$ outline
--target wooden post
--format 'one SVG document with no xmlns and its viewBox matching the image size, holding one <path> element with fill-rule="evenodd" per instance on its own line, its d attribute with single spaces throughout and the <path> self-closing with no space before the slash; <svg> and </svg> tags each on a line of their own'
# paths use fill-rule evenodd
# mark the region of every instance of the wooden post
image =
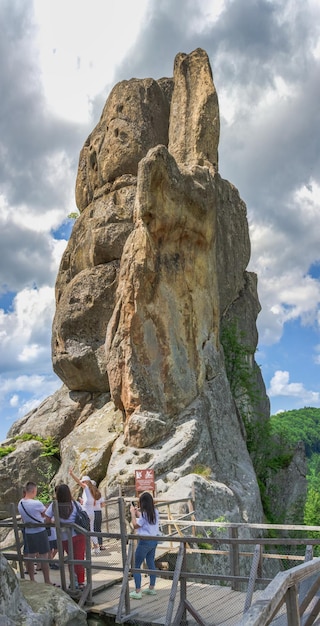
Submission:
<svg viewBox="0 0 320 626">
<path fill-rule="evenodd" d="M 122 563 L 123 569 L 124 571 L 127 559 L 127 542 L 128 544 L 125 511 L 125 503 L 123 497 L 118 497 L 119 518 L 121 538 L 121 545 Z M 130 610 L 129 587 L 127 582 L 127 586 L 125 596 L 125 603 L 126 613 L 129 614 Z"/>
<path fill-rule="evenodd" d="M 116 623 L 122 623 L 123 611 L 123 606 L 125 603 L 126 595 L 128 588 L 128 581 L 133 551 L 133 542 L 134 541 L 130 540 L 128 549 L 128 553 L 123 573 L 123 579 L 120 596 L 118 608 L 116 618 Z M 128 616 L 128 611 L 126 607 L 127 614 Z M 130 607 L 129 610 L 130 612 Z"/>
<path fill-rule="evenodd" d="M 297 589 L 295 584 L 287 590 L 285 598 L 287 610 L 287 623 L 291 626 L 301 626 L 301 622 L 299 612 L 298 602 Z"/>
<path fill-rule="evenodd" d="M 172 616 L 177 590 L 179 580 L 183 562 L 184 556 L 185 547 L 183 541 L 180 544 L 178 555 L 176 560 L 176 564 L 173 576 L 173 580 L 170 593 L 167 610 L 165 621 L 165 626 L 170 626 L 172 622 Z M 180 613 L 182 617 L 182 615 L 184 608 L 180 603 L 174 623 L 175 624 L 180 624 Z"/>
<path fill-rule="evenodd" d="M 166 507 L 167 509 L 167 516 L 168 520 L 171 520 L 170 503 L 167 503 Z M 171 524 L 168 525 L 168 530 L 170 536 L 172 533 L 172 528 Z M 170 544 L 170 547 L 172 547 L 172 541 Z"/>
<path fill-rule="evenodd" d="M 62 589 L 66 592 L 67 588 L 66 585 L 66 581 L 64 561 L 64 551 L 62 545 L 61 528 L 59 512 L 58 506 L 58 502 L 55 500 L 53 500 L 53 511 L 55 523 L 57 539 L 57 545 L 59 561 L 60 574 L 61 578 L 61 583 Z"/>
<path fill-rule="evenodd" d="M 310 589 L 313 585 L 315 580 L 318 580 L 318 576 L 316 575 L 306 580 L 302 581 L 300 585 L 299 586 L 299 603 L 300 605 L 304 603 L 304 600 L 306 596 L 308 596 Z M 311 545 L 307 545 L 305 551 L 305 562 L 310 562 L 313 558 L 313 546 Z M 309 610 L 310 612 L 310 608 L 309 606 Z"/>
<path fill-rule="evenodd" d="M 104 505 L 105 512 L 106 528 L 106 532 L 109 533 L 109 515 L 108 506 L 107 493 L 107 489 L 105 489 L 105 507 Z"/>
<path fill-rule="evenodd" d="M 181 626 L 186 626 L 187 622 L 186 603 L 186 599 L 187 583 L 186 578 L 182 577 L 181 579 L 180 577 L 180 602 L 184 607 L 184 609 L 181 616 Z M 186 545 L 183 541 L 183 548 L 182 571 L 186 573 Z"/>
<path fill-rule="evenodd" d="M 320 599 L 318 599 L 312 607 L 310 612 L 309 614 L 303 623 L 304 623 L 304 626 L 311 626 L 316 623 L 315 622 L 315 618 L 319 617 L 320 607 Z"/>
<path fill-rule="evenodd" d="M 230 566 L 231 576 L 236 577 L 240 575 L 239 558 L 239 545 L 231 542 L 230 547 Z M 229 527 L 229 538 L 238 538 L 238 527 Z M 231 588 L 236 591 L 240 591 L 240 584 L 236 581 L 231 582 Z"/>
<path fill-rule="evenodd" d="M 70 583 L 71 590 L 75 591 L 77 586 L 77 582 L 76 577 L 73 560 L 74 560 L 74 555 L 72 537 L 72 528 L 67 528 L 68 552 L 69 567 Z"/>
<path fill-rule="evenodd" d="M 192 521 L 196 521 L 195 510 L 195 487 L 193 483 L 192 488 L 192 495 L 191 500 L 188 501 L 189 511 L 191 513 L 190 518 Z M 195 536 L 196 536 L 196 529 L 193 525 L 192 527 L 192 535 Z"/>
<path fill-rule="evenodd" d="M 16 507 L 14 503 L 11 503 L 11 512 L 13 524 L 15 540 L 16 544 L 18 559 L 19 565 L 20 575 L 22 579 L 25 578 L 23 563 L 23 556 L 21 553 L 20 541 L 19 534 L 19 530 L 17 522 L 16 513 Z"/>
<path fill-rule="evenodd" d="M 89 567 L 87 564 L 86 571 L 86 582 L 89 589 L 88 600 L 88 604 L 93 604 L 92 599 L 92 583 L 91 550 L 91 534 L 90 536 L 86 530 L 85 533 L 86 549 L 85 553 L 86 561 L 89 565 Z"/>
<path fill-rule="evenodd" d="M 257 575 L 259 563 L 261 559 L 261 547 L 258 543 L 255 548 L 249 579 L 248 584 L 247 592 L 243 614 L 247 611 L 251 605 L 253 594 L 255 582 Z"/>
<path fill-rule="evenodd" d="M 306 546 L 305 555 L 305 562 L 307 562 L 313 559 L 313 547 L 312 545 L 308 545 Z"/>
</svg>

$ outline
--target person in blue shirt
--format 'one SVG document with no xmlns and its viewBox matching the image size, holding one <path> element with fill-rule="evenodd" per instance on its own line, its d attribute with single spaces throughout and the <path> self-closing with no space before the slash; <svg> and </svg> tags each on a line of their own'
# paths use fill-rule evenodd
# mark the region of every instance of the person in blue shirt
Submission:
<svg viewBox="0 0 320 626">
<path fill-rule="evenodd" d="M 140 495 L 139 502 L 139 510 L 132 504 L 130 508 L 132 526 L 137 530 L 137 535 L 146 536 L 150 535 L 153 539 L 139 539 L 135 554 L 135 568 L 139 568 L 145 559 L 149 570 L 156 570 L 155 561 L 155 555 L 157 544 L 156 536 L 159 535 L 159 511 L 155 508 L 152 495 L 148 492 L 145 492 Z M 141 573 L 133 573 L 135 584 L 135 591 L 130 592 L 130 597 L 134 599 L 142 599 L 142 593 L 150 595 L 156 595 L 155 586 L 156 576 L 153 574 L 150 575 L 150 584 L 148 588 L 141 591 Z"/>
</svg>

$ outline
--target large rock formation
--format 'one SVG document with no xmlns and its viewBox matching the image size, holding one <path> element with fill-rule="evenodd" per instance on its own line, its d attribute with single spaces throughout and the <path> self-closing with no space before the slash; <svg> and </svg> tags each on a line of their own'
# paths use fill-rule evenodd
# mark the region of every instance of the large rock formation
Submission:
<svg viewBox="0 0 320 626">
<path fill-rule="evenodd" d="M 61 442 L 61 466 L 55 480 L 67 480 L 70 461 L 79 473 L 89 473 L 103 487 L 115 492 L 117 484 L 133 485 L 135 468 L 154 467 L 159 491 L 170 496 L 188 492 L 195 485 L 198 516 L 213 519 L 223 513 L 232 521 L 262 521 L 262 510 L 256 476 L 246 447 L 244 428 L 227 379 L 223 351 L 220 344 L 220 326 L 236 320 L 252 349 L 252 371 L 260 390 L 260 409 L 266 418 L 269 407 L 262 378 L 253 358 L 257 342 L 256 318 L 260 308 L 254 275 L 245 271 L 251 254 L 245 206 L 236 189 L 218 174 L 219 108 L 208 57 L 204 51 L 199 49 L 188 55 L 177 54 L 173 78 L 128 80 L 116 85 L 109 96 L 98 124 L 88 138 L 81 152 L 76 187 L 76 198 L 80 213 L 62 259 L 56 285 L 56 311 L 53 323 L 52 344 L 53 367 L 64 383 L 63 388 L 12 428 L 9 435 L 44 429 Z M 212 478 L 199 475 L 199 466 L 209 468 Z"/>
<path fill-rule="evenodd" d="M 46 584 L 33 582 L 26 580 L 18 580 L 15 573 L 3 555 L 0 552 L 0 626 L 54 626 L 58 624 L 66 626 L 85 626 L 87 622 L 87 614 L 66 594 L 62 590 Z"/>
</svg>

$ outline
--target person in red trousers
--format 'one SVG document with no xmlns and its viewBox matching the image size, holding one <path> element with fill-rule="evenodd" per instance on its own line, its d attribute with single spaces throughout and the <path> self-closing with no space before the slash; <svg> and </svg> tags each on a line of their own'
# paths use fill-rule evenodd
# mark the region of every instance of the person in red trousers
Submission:
<svg viewBox="0 0 320 626">
<path fill-rule="evenodd" d="M 67 484 L 60 484 L 56 489 L 56 497 L 58 504 L 59 515 L 61 524 L 70 523 L 74 523 L 75 521 L 77 511 L 76 504 L 72 497 L 70 489 Z M 73 528 L 72 533 L 73 554 L 74 560 L 84 560 L 85 548 L 85 537 L 82 533 L 77 534 Z M 84 588 L 85 578 L 85 567 L 79 564 L 74 566 L 75 573 L 77 577 L 77 583 L 76 587 L 80 589 Z M 64 550 L 68 555 L 68 536 L 67 531 L 62 529 L 62 545 Z M 53 507 L 51 503 L 46 511 L 46 516 L 50 522 L 54 516 Z"/>
</svg>

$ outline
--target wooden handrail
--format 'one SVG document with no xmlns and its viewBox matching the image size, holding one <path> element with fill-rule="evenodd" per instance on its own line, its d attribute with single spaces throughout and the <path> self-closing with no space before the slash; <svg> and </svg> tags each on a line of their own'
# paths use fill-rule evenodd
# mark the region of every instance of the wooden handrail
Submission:
<svg viewBox="0 0 320 626">
<path fill-rule="evenodd" d="M 241 619 L 235 626 L 268 626 L 279 610 L 285 602 L 287 607 L 288 623 L 291 626 L 300 626 L 301 622 L 299 613 L 297 588 L 298 584 L 316 574 L 320 575 L 320 558 L 316 558 L 312 560 L 291 569 L 287 572 L 282 572 L 278 573 L 265 590 L 261 592 L 259 598 L 248 610 Z"/>
<path fill-rule="evenodd" d="M 288 525 L 281 525 L 199 521 L 193 520 L 190 524 L 186 522 L 185 514 L 179 519 L 172 514 L 169 507 L 170 514 L 167 519 L 161 519 L 162 527 L 171 526 L 180 529 L 176 536 L 163 536 L 158 538 L 159 544 L 163 543 L 175 546 L 184 556 L 190 552 L 203 552 L 201 549 L 188 549 L 188 544 L 197 545 L 204 542 L 213 548 L 204 552 L 218 555 L 229 553 L 233 555 L 231 562 L 231 575 L 223 574 L 209 574 L 205 576 L 209 582 L 224 580 L 234 588 L 239 583 L 251 581 L 248 576 L 239 575 L 238 561 L 239 557 L 246 556 L 254 560 L 251 572 L 257 583 L 266 584 L 269 580 L 257 576 L 257 565 L 267 558 L 288 560 L 302 558 L 292 554 L 280 554 L 281 546 L 307 546 L 320 545 L 320 526 Z M 304 621 L 305 626 L 309 626 L 313 623 L 312 619 L 319 613 L 320 608 L 318 604 L 313 604 L 312 614 L 308 605 L 312 602 L 318 585 L 309 579 L 316 574 L 320 576 L 319 558 L 277 575 L 261 595 L 259 601 L 249 608 L 252 594 L 247 595 L 245 621 L 240 621 L 237 626 L 267 626 L 282 605 L 286 604 L 290 626 L 295 626 L 299 624 L 300 615 L 308 609 L 309 614 Z M 126 563 L 128 541 L 137 537 L 128 533 L 124 498 L 118 498 L 111 503 L 118 504 L 120 524 L 120 532 L 108 533 L 102 532 L 98 535 L 121 540 L 123 567 L 113 567 L 108 565 L 106 569 L 123 571 Z M 87 588 L 85 593 L 89 595 L 89 602 L 92 597 L 91 572 L 93 566 L 91 562 L 90 538 L 94 533 L 82 531 L 86 534 L 87 548 L 87 558 L 82 562 L 87 571 Z M 188 573 L 178 558 L 179 580 L 182 596 L 187 580 L 199 580 L 204 577 L 204 573 Z M 18 531 L 26 525 L 18 521 L 18 517 L 14 514 L 12 519 L 0 522 L 0 526 L 10 528 L 14 533 L 18 547 Z M 302 537 L 283 537 L 283 531 L 290 531 L 294 530 L 307 535 L 310 530 L 319 532 L 318 539 Z M 192 615 L 195 611 L 185 596 L 180 605 L 180 611 L 189 611 Z M 273 537 L 253 536 L 265 534 L 263 530 L 282 530 L 281 537 Z M 301 580 L 307 589 L 299 606 L 297 589 Z M 130 612 L 127 587 L 122 597 L 126 615 Z M 262 546 L 275 547 L 279 548 L 278 554 L 262 553 Z M 71 550 L 68 560 L 72 571 L 75 561 Z M 24 559 L 16 546 L 20 569 Z M 64 574 L 64 564 L 62 550 L 59 559 Z M 172 577 L 174 571 L 163 572 L 163 577 Z M 203 534 L 203 529 L 207 529 L 209 536 L 196 536 L 196 533 Z M 190 528 L 190 534 L 183 536 L 184 532 Z M 254 557 L 253 546 L 256 546 L 255 551 L 258 556 Z M 248 546 L 248 552 L 243 551 L 244 546 Z M 103 566 L 95 564 L 94 567 L 99 569 Z M 168 502 L 162 503 L 168 510 Z M 250 530 L 261 531 L 250 534 Z M 210 532 L 209 529 L 224 532 Z M 84 603 L 84 595 L 79 602 Z M 57 538 L 60 532 L 57 528 Z M 202 619 L 197 615 L 197 621 Z M 9 550 L 2 550 L 4 554 Z"/>
</svg>

